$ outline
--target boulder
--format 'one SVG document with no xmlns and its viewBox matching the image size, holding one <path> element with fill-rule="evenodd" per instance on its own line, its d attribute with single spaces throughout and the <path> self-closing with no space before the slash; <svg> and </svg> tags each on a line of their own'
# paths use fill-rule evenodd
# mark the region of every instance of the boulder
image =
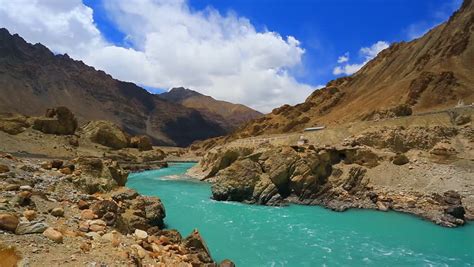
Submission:
<svg viewBox="0 0 474 267">
<path fill-rule="evenodd" d="M 200 259 L 204 262 L 212 262 L 212 258 L 211 257 L 210 252 L 205 242 L 201 236 L 200 235 L 197 229 L 194 229 L 192 233 L 182 241 L 183 246 L 189 250 L 192 253 L 198 254 Z"/>
<path fill-rule="evenodd" d="M 153 149 L 151 140 L 148 136 L 142 135 L 138 136 L 135 136 L 130 139 L 130 146 L 134 148 L 138 148 L 141 151 L 146 151 L 151 150 Z"/>
<path fill-rule="evenodd" d="M 51 227 L 48 227 L 43 233 L 44 236 L 53 241 L 57 243 L 63 243 L 63 235 L 58 231 Z"/>
<path fill-rule="evenodd" d="M 80 173 L 80 175 L 73 178 L 74 183 L 88 194 L 92 194 L 98 192 L 107 192 L 119 186 L 124 186 L 128 177 L 128 172 L 122 169 L 117 162 L 109 160 L 102 160 L 98 158 L 86 157 L 79 157 L 74 160 L 76 168 Z"/>
<path fill-rule="evenodd" d="M 37 222 L 34 221 L 30 222 L 20 222 L 17 227 L 15 231 L 15 233 L 19 235 L 26 234 L 42 233 L 49 227 L 46 223 L 42 222 Z"/>
<path fill-rule="evenodd" d="M 448 214 L 458 219 L 460 219 L 464 220 L 465 210 L 463 206 L 450 206 L 444 211 Z"/>
<path fill-rule="evenodd" d="M 74 134 L 78 126 L 77 120 L 72 112 L 66 107 L 56 107 L 58 108 L 47 109 L 45 117 L 36 118 L 33 123 L 33 128 L 47 134 L 66 135 L 70 135 Z"/>
<path fill-rule="evenodd" d="M 0 114 L 0 131 L 2 131 L 12 135 L 16 135 L 25 131 L 26 129 L 27 128 L 31 126 L 28 117 L 22 116 L 24 115 L 9 113 L 4 113 Z"/>
<path fill-rule="evenodd" d="M 117 213 L 118 209 L 118 206 L 114 201 L 110 200 L 101 200 L 92 204 L 90 208 L 94 214 L 95 214 L 100 218 L 104 216 L 107 212 Z"/>
<path fill-rule="evenodd" d="M 128 147 L 129 143 L 129 137 L 115 124 L 111 122 L 107 121 L 91 121 L 82 128 L 84 135 L 88 138 L 93 142 L 112 148 L 117 149 Z"/>
<path fill-rule="evenodd" d="M 11 214 L 5 213 L 0 213 L 0 229 L 8 231 L 15 232 L 16 229 L 18 224 L 19 224 L 19 221 L 17 217 Z"/>
<path fill-rule="evenodd" d="M 409 163 L 409 161 L 408 157 L 404 154 L 398 153 L 400 154 L 398 154 L 393 158 L 392 163 L 396 165 L 404 165 L 408 163 Z"/>
<path fill-rule="evenodd" d="M 152 227 L 163 228 L 164 224 L 164 219 L 166 215 L 164 207 L 160 199 L 156 197 L 152 197 L 138 196 L 137 198 L 128 201 L 130 207 L 124 211 L 117 219 L 116 226 L 121 232 L 126 233 L 133 233 L 137 229 L 143 230 L 145 231 Z"/>
</svg>

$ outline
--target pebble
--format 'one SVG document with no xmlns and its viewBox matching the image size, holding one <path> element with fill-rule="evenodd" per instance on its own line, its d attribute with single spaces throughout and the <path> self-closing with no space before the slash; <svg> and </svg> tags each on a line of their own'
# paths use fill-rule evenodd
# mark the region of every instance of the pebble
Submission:
<svg viewBox="0 0 474 267">
<path fill-rule="evenodd" d="M 57 207 L 53 209 L 52 208 L 51 214 L 56 217 L 63 217 L 64 215 L 64 209 L 61 207 Z"/>
<path fill-rule="evenodd" d="M 144 231 L 139 229 L 135 229 L 134 236 L 141 240 L 142 240 L 146 239 L 148 236 L 147 232 Z"/>
<path fill-rule="evenodd" d="M 33 188 L 31 186 L 27 185 L 22 185 L 24 186 L 20 186 L 19 189 L 23 191 L 32 191 Z"/>
<path fill-rule="evenodd" d="M 81 219 L 84 220 L 91 220 L 96 218 L 97 217 L 92 210 L 88 209 L 86 209 L 81 212 Z"/>
<path fill-rule="evenodd" d="M 31 221 L 36 218 L 36 211 L 32 210 L 26 210 L 23 212 L 23 216 L 28 220 Z"/>
</svg>

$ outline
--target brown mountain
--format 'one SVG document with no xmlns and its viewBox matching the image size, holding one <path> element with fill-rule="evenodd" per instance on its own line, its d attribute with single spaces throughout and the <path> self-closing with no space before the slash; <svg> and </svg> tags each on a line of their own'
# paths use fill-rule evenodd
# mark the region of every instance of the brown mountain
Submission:
<svg viewBox="0 0 474 267">
<path fill-rule="evenodd" d="M 408 42 L 395 43 L 383 51 L 354 75 L 334 80 L 328 83 L 325 88 L 316 91 L 307 98 L 305 102 L 294 106 L 285 105 L 274 110 L 269 114 L 248 124 L 237 132 L 235 136 L 249 136 L 272 133 L 281 133 L 301 130 L 308 126 L 338 124 L 358 120 L 368 120 L 390 116 L 410 114 L 410 109 L 415 113 L 425 112 L 452 107 L 459 102 L 470 104 L 474 102 L 474 38 L 473 34 L 474 10 L 473 0 L 466 0 L 460 9 L 452 15 L 448 21 L 432 29 L 421 38 Z"/>
<path fill-rule="evenodd" d="M 0 112 L 16 112 L 28 115 L 41 115 L 48 108 L 56 106 L 66 106 L 74 112 L 81 122 L 89 120 L 108 120 L 116 123 L 131 134 L 146 134 L 153 138 L 156 144 L 163 144 L 185 146 L 194 141 L 224 134 L 225 130 L 217 123 L 195 110 L 162 99 L 156 95 L 151 94 L 142 88 L 132 83 L 119 81 L 104 72 L 86 65 L 81 61 L 72 60 L 68 55 L 55 55 L 47 48 L 41 44 L 32 45 L 28 43 L 18 35 L 12 35 L 5 29 L 0 29 Z"/>
<path fill-rule="evenodd" d="M 258 118 L 263 116 L 263 114 L 244 105 L 232 103 L 215 99 L 209 96 L 201 94 L 195 91 L 181 87 L 173 88 L 168 92 L 160 94 L 159 96 L 171 102 L 180 104 L 184 106 L 198 110 L 210 120 L 218 122 L 223 128 L 230 132 L 250 120 Z"/>
</svg>

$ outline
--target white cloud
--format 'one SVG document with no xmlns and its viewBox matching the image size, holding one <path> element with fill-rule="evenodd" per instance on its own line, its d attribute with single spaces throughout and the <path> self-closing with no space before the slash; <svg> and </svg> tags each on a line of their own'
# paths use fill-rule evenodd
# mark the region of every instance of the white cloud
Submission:
<svg viewBox="0 0 474 267">
<path fill-rule="evenodd" d="M 338 58 L 337 63 L 344 63 L 349 61 L 350 57 L 349 58 L 349 54 L 347 51 L 346 53 Z"/>
<path fill-rule="evenodd" d="M 303 101 L 314 89 L 311 85 L 299 83 L 288 71 L 300 65 L 304 51 L 299 41 L 292 36 L 284 37 L 275 32 L 268 31 L 258 32 L 249 20 L 234 13 L 222 14 L 212 8 L 197 11 L 190 8 L 186 1 L 150 0 L 118 1 L 105 1 L 104 5 L 110 17 L 120 30 L 127 35 L 127 40 L 132 44 L 132 48 L 120 47 L 106 42 L 93 20 L 93 10 L 86 6 L 79 0 L 48 0 L 38 1 L 16 0 L 0 0 L 0 27 L 5 27 L 11 31 L 18 33 L 30 42 L 41 42 L 56 52 L 66 53 L 91 65 L 104 70 L 119 79 L 160 88 L 168 88 L 176 86 L 185 86 L 216 98 L 245 104 L 262 111 L 266 112 L 285 103 L 293 104 Z"/>
<path fill-rule="evenodd" d="M 368 47 L 363 47 L 359 50 L 359 54 L 363 57 L 364 61 L 361 63 L 355 63 L 351 64 L 347 61 L 349 61 L 349 54 L 347 53 L 344 55 L 339 57 L 337 62 L 341 65 L 335 67 L 333 70 L 333 75 L 341 75 L 339 74 L 351 75 L 358 71 L 366 64 L 372 59 L 376 57 L 381 51 L 389 47 L 388 43 L 384 41 L 379 41 Z"/>
</svg>

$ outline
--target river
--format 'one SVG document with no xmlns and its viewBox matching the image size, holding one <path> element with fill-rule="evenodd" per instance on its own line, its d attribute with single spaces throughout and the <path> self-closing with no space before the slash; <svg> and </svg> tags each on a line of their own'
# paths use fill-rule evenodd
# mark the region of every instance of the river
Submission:
<svg viewBox="0 0 474 267">
<path fill-rule="evenodd" d="M 292 205 L 285 207 L 273 207 L 250 205 L 232 202 L 218 202 L 210 199 L 211 193 L 209 184 L 186 178 L 185 173 L 194 163 L 177 163 L 163 169 L 131 174 L 128 181 L 127 186 L 136 190 L 141 194 L 160 197 L 165 206 L 167 215 L 165 221 L 167 228 L 177 229 L 185 236 L 197 227 L 206 242 L 214 259 L 218 261 L 228 258 L 234 261 L 237 266 L 251 267 L 272 266 L 463 266 L 474 266 L 474 224 L 452 229 L 444 228 L 410 215 L 393 212 L 382 212 L 366 210 L 351 210 L 344 212 L 334 212 L 320 207 Z"/>
</svg>

